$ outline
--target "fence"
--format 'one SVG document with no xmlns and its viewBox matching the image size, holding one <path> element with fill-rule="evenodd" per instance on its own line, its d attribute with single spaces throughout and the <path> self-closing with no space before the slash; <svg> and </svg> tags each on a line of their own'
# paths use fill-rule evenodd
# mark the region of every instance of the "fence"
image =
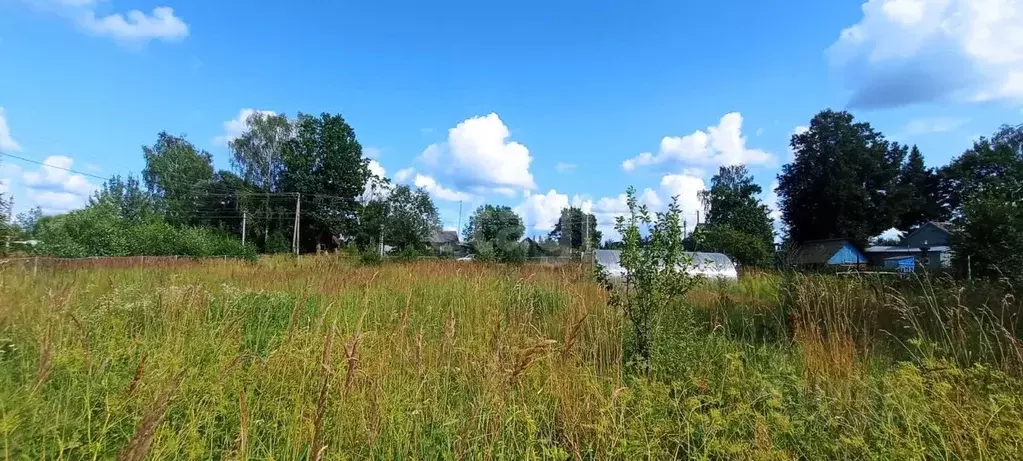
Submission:
<svg viewBox="0 0 1023 461">
<path fill-rule="evenodd" d="M 121 257 L 109 256 L 102 256 L 79 258 L 39 257 L 27 257 L 5 258 L 0 259 L 0 268 L 20 267 L 25 270 L 32 270 L 34 275 L 40 269 L 84 269 L 103 268 L 107 269 L 153 267 L 180 267 L 200 264 L 211 261 L 225 261 L 232 258 L 225 256 L 202 257 L 184 256 L 125 256 Z"/>
</svg>

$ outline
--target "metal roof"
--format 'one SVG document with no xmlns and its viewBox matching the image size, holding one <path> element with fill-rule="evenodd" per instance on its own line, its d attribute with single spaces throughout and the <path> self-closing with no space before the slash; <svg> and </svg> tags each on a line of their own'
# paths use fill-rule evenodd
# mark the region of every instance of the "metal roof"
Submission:
<svg viewBox="0 0 1023 461">
<path fill-rule="evenodd" d="M 854 247 L 857 247 L 848 239 L 837 238 L 833 239 L 806 241 L 799 245 L 793 253 L 790 262 L 794 264 L 827 264 L 830 259 L 847 245 L 850 244 Z"/>
<path fill-rule="evenodd" d="M 684 256 L 691 258 L 692 265 L 687 272 L 708 277 L 733 279 L 737 278 L 737 271 L 735 265 L 727 255 L 720 253 L 692 252 L 684 252 Z M 624 269 L 620 265 L 620 250 L 596 250 L 594 255 L 597 263 L 606 269 L 613 275 L 620 275 L 624 273 Z"/>
<path fill-rule="evenodd" d="M 917 247 L 887 246 L 873 246 L 866 249 L 866 253 L 921 253 L 921 248 Z M 948 252 L 952 250 L 949 246 L 935 246 L 931 247 L 928 247 L 928 252 Z"/>
</svg>

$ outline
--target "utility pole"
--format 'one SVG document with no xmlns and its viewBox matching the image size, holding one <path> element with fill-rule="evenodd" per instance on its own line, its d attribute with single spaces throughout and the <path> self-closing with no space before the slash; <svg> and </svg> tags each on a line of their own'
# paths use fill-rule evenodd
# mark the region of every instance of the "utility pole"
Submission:
<svg viewBox="0 0 1023 461">
<path fill-rule="evenodd" d="M 7 229 L 5 232 L 5 249 L 4 254 L 9 254 L 10 250 L 11 236 L 11 230 L 13 226 L 13 220 L 14 198 L 12 197 L 8 205 L 9 205 L 7 220 Z"/>
<path fill-rule="evenodd" d="M 583 253 L 584 257 L 588 252 L 590 243 L 588 238 L 589 234 L 589 216 L 583 212 L 584 232 L 584 238 Z"/>
<path fill-rule="evenodd" d="M 967 279 L 971 281 L 972 281 L 972 266 L 971 255 L 967 254 Z"/>
<path fill-rule="evenodd" d="M 462 215 L 462 200 L 459 200 L 459 205 L 458 226 L 456 231 L 459 235 L 462 231 L 461 221 Z"/>
<path fill-rule="evenodd" d="M 247 211 L 243 210 L 243 216 L 241 232 L 241 239 L 243 246 L 245 245 L 246 241 L 246 229 Z"/>
<path fill-rule="evenodd" d="M 300 217 L 300 194 L 296 192 L 296 205 L 294 222 L 293 243 L 293 249 L 296 256 L 300 255 L 299 254 L 299 241 L 300 233 L 299 229 Z"/>
</svg>

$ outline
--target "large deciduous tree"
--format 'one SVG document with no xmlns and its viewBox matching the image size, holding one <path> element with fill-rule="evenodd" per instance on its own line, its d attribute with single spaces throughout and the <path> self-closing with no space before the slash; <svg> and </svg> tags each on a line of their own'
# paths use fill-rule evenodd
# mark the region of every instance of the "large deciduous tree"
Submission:
<svg viewBox="0 0 1023 461">
<path fill-rule="evenodd" d="M 549 234 L 549 238 L 558 242 L 560 246 L 577 250 L 594 249 L 600 245 L 602 234 L 597 228 L 597 221 L 595 215 L 584 213 L 581 208 L 571 207 L 560 210 L 561 214 L 554 228 Z M 589 244 L 584 243 L 589 239 Z"/>
<path fill-rule="evenodd" d="M 143 146 L 146 165 L 142 173 L 148 191 L 160 202 L 169 222 L 180 225 L 192 224 L 202 219 L 195 212 L 202 209 L 209 197 L 207 188 L 214 178 L 214 170 L 212 164 L 212 157 L 208 152 L 199 150 L 184 138 L 170 135 L 161 131 L 154 146 Z"/>
<path fill-rule="evenodd" d="M 1017 183 L 1023 180 L 1023 126 L 1012 127 L 1004 126 L 991 138 L 983 138 L 975 142 L 973 146 L 940 170 L 938 174 L 940 178 L 940 199 L 943 213 L 952 218 L 961 216 L 966 202 L 970 197 L 998 187 L 1003 183 Z"/>
<path fill-rule="evenodd" d="M 359 199 L 370 176 L 367 159 L 363 158 L 361 146 L 356 139 L 354 131 L 340 115 L 324 113 L 317 117 L 300 113 L 293 121 L 282 115 L 254 114 L 247 120 L 248 128 L 239 138 L 231 142 L 232 163 L 242 182 L 251 185 L 253 190 L 240 205 L 253 213 L 255 225 L 262 229 L 264 246 L 269 246 L 271 240 L 290 239 L 294 228 L 293 222 L 282 218 L 294 213 L 296 199 L 286 193 L 301 194 L 300 249 L 310 252 L 318 244 L 331 242 L 333 236 L 342 235 L 355 236 L 361 231 L 357 216 L 360 206 Z"/>
<path fill-rule="evenodd" d="M 151 193 L 143 189 L 138 179 L 130 175 L 124 178 L 116 174 L 105 182 L 89 199 L 89 206 L 96 206 L 102 203 L 110 204 L 119 211 L 122 219 L 131 222 L 139 222 L 144 220 L 158 218 L 161 211 L 160 205 Z"/>
<path fill-rule="evenodd" d="M 517 242 L 521 239 L 525 231 L 522 219 L 508 206 L 497 206 L 488 204 L 478 207 L 470 218 L 463 231 L 465 238 L 473 247 L 478 254 L 488 256 L 492 253 L 494 257 L 505 258 L 511 255 L 518 246 Z"/>
<path fill-rule="evenodd" d="M 359 207 L 359 199 L 371 174 L 368 167 L 368 160 L 363 158 L 361 146 L 356 139 L 355 133 L 341 115 L 324 113 L 317 117 L 300 113 L 294 123 L 294 139 L 292 148 L 287 149 L 283 159 L 284 169 L 280 178 L 280 190 L 296 192 L 308 197 L 303 206 L 301 227 L 302 247 L 308 249 L 314 248 L 317 243 L 328 243 L 332 237 L 340 234 L 354 235 L 358 228 L 357 212 Z"/>
<path fill-rule="evenodd" d="M 783 220 L 788 228 L 790 239 L 797 243 L 809 240 L 829 238 L 848 238 L 865 245 L 869 238 L 893 227 L 900 206 L 892 198 L 898 187 L 899 175 L 906 152 L 901 148 L 893 149 L 883 136 L 867 123 L 855 121 L 850 113 L 825 110 L 815 116 L 806 132 L 793 135 L 790 142 L 795 158 L 793 162 L 784 166 L 780 175 L 778 191 Z"/>
<path fill-rule="evenodd" d="M 440 230 L 441 224 L 438 211 L 429 194 L 423 189 L 412 190 L 408 185 L 399 185 L 392 190 L 387 199 L 387 214 L 385 219 L 384 236 L 384 242 L 400 251 L 422 251 L 426 245 L 426 241 L 432 232 Z"/>
<path fill-rule="evenodd" d="M 726 253 L 735 258 L 745 265 L 760 266 L 769 264 L 774 241 L 773 221 L 770 216 L 770 209 L 760 201 L 758 195 L 762 192 L 762 188 L 756 184 L 744 165 L 721 166 L 718 172 L 712 179 L 710 188 L 700 193 L 700 198 L 707 210 L 705 224 L 693 235 L 694 249 L 698 251 L 717 251 Z"/>
<path fill-rule="evenodd" d="M 995 277 L 1008 277 L 1018 284 L 1023 282 L 1023 195 L 1023 126 L 1012 127 L 1004 126 L 991 139 L 983 138 L 941 170 L 942 204 L 956 223 L 956 231 L 953 235 L 952 246 L 957 266 L 963 270 L 970 268 L 974 274 Z"/>
</svg>

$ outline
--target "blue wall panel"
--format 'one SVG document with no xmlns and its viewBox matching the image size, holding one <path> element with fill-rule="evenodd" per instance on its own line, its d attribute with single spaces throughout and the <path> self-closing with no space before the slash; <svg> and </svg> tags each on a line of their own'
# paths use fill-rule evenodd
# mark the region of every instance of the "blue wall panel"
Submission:
<svg viewBox="0 0 1023 461">
<path fill-rule="evenodd" d="M 850 243 L 847 243 L 829 259 L 828 264 L 837 265 L 855 264 L 866 263 L 867 259 L 866 256 Z"/>
</svg>

